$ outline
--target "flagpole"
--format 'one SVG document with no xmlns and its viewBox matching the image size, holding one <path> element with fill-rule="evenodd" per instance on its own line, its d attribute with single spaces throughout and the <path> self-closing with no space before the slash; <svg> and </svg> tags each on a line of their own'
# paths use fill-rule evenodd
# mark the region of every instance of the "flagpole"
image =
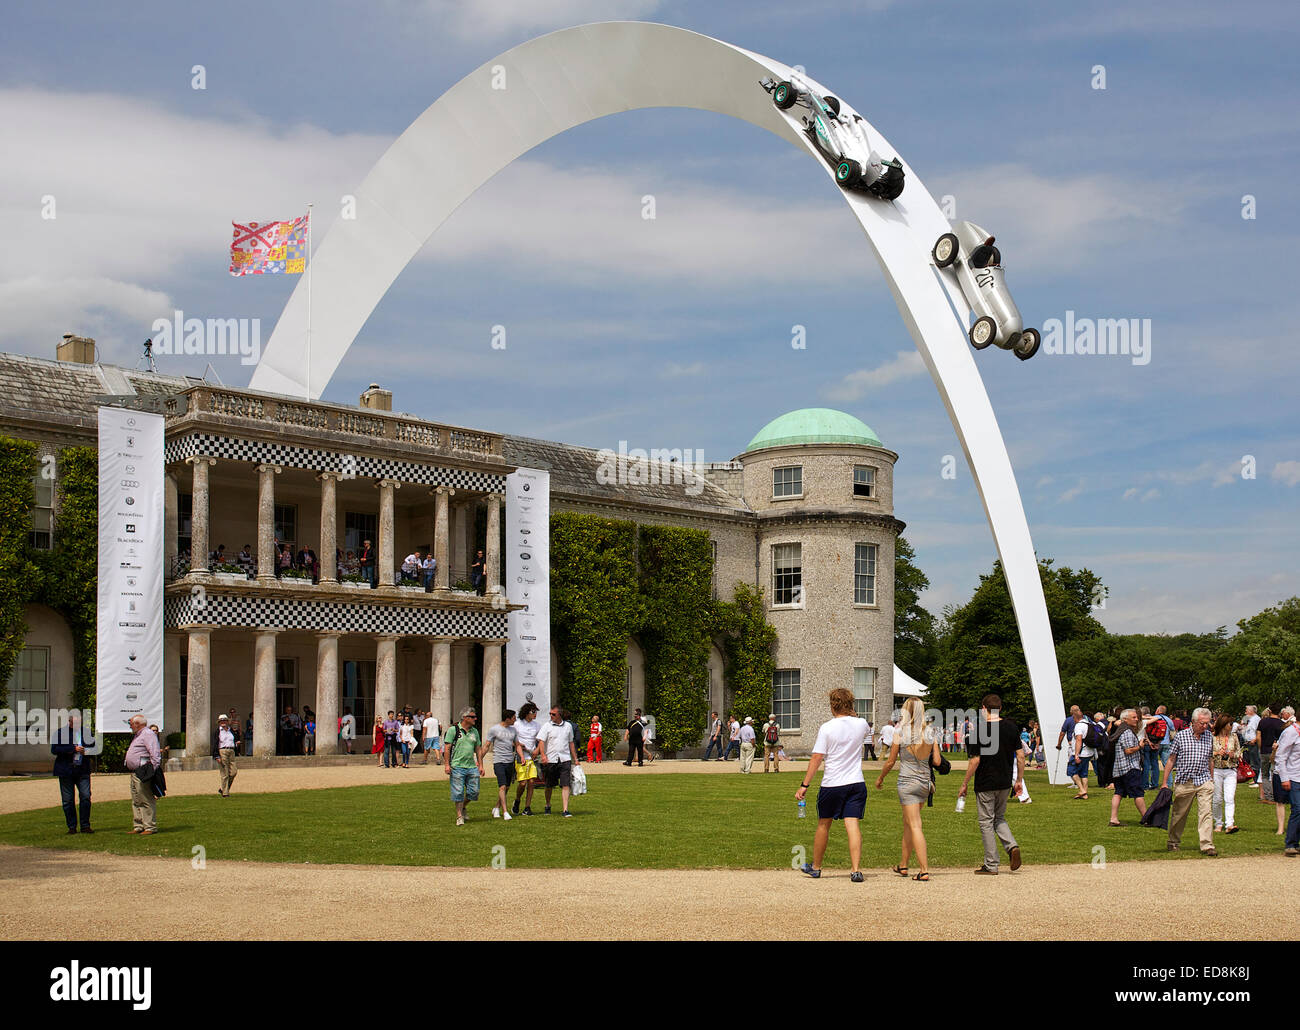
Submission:
<svg viewBox="0 0 1300 1030">
<path fill-rule="evenodd" d="M 309 202 L 307 213 L 306 273 L 307 309 L 306 336 L 306 353 L 307 373 L 306 392 L 308 401 L 312 401 L 311 382 L 311 310 L 312 306 L 311 235 L 311 213 L 313 205 Z"/>
</svg>

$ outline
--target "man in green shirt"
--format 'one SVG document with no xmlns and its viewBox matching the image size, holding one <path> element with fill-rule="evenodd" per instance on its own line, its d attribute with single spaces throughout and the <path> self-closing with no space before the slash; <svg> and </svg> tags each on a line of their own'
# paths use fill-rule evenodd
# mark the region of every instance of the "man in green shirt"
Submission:
<svg viewBox="0 0 1300 1030">
<path fill-rule="evenodd" d="M 466 807 L 468 802 L 477 800 L 479 795 L 480 778 L 483 774 L 482 758 L 483 748 L 479 731 L 476 726 L 477 715 L 473 707 L 461 709 L 459 722 L 448 733 L 444 748 L 445 770 L 449 778 L 451 798 L 455 805 L 457 815 L 456 826 L 464 825 L 466 821 Z"/>
</svg>

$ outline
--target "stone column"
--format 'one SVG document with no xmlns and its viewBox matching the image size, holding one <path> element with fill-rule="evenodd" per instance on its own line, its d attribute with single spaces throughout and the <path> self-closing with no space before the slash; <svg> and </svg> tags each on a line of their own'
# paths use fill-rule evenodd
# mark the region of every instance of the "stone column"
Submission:
<svg viewBox="0 0 1300 1030">
<path fill-rule="evenodd" d="M 482 727 L 490 726 L 500 721 L 503 708 L 502 697 L 502 646 L 507 641 L 501 640 L 484 641 L 482 709 L 479 721 Z"/>
<path fill-rule="evenodd" d="M 175 476 L 169 472 L 165 478 L 165 561 L 164 580 L 175 578 L 178 552 L 179 518 L 178 485 Z"/>
<path fill-rule="evenodd" d="M 454 488 L 439 486 L 433 491 L 435 495 L 435 517 L 434 550 L 436 564 L 435 589 L 448 589 L 450 582 L 450 566 L 451 560 L 449 542 L 449 503 L 455 492 Z"/>
<path fill-rule="evenodd" d="M 321 570 L 320 583 L 334 583 L 338 581 L 337 568 L 337 514 L 336 485 L 340 475 L 332 472 L 323 472 L 316 476 L 321 485 L 320 549 L 319 554 Z"/>
<path fill-rule="evenodd" d="M 493 492 L 487 496 L 487 509 L 485 555 L 485 573 L 487 577 L 486 593 L 491 594 L 501 592 L 500 528 L 500 505 L 503 495 Z"/>
<path fill-rule="evenodd" d="M 253 733 L 254 753 L 257 758 L 270 758 L 275 757 L 279 714 L 276 710 L 276 644 L 277 630 L 260 630 L 255 637 L 255 653 L 253 715 L 254 729 Z"/>
<path fill-rule="evenodd" d="M 215 463 L 215 459 L 207 456 L 195 456 L 185 459 L 192 468 L 192 506 L 191 559 L 190 572 L 207 572 L 210 547 L 209 536 L 209 470 Z"/>
<path fill-rule="evenodd" d="M 380 507 L 378 527 L 378 580 L 379 586 L 395 586 L 394 535 L 394 491 L 402 485 L 395 480 L 385 479 L 379 482 L 380 496 Z"/>
<path fill-rule="evenodd" d="M 378 638 L 376 660 L 376 690 L 375 715 L 385 719 L 389 710 L 396 710 L 396 655 L 398 635 L 383 635 Z"/>
<path fill-rule="evenodd" d="M 189 627 L 188 642 L 187 702 L 186 709 L 186 757 L 205 757 L 211 755 L 211 704 L 210 627 Z"/>
<path fill-rule="evenodd" d="M 441 726 L 444 736 L 452 718 L 452 643 L 454 638 L 446 637 L 438 637 L 432 639 L 430 710 Z"/>
<path fill-rule="evenodd" d="M 339 689 L 338 647 L 340 632 L 325 632 L 318 635 L 317 671 L 316 678 L 316 750 L 318 754 L 335 754 L 338 750 Z"/>
<path fill-rule="evenodd" d="M 473 529 L 473 520 L 472 507 L 468 507 L 465 502 L 453 503 L 452 522 L 450 533 L 450 561 L 468 580 L 469 576 L 469 567 L 473 560 L 474 549 L 468 549 Z"/>
<path fill-rule="evenodd" d="M 266 464 L 258 465 L 259 480 L 258 501 L 257 549 L 257 572 L 259 581 L 275 580 L 278 563 L 275 544 L 275 528 L 274 517 L 275 499 L 274 478 L 281 470 L 280 466 Z"/>
</svg>

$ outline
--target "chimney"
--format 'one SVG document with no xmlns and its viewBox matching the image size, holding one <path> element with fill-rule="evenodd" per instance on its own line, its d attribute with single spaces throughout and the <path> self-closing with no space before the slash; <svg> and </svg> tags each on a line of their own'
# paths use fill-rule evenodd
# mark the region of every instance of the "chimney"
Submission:
<svg viewBox="0 0 1300 1030">
<path fill-rule="evenodd" d="M 82 337 L 70 333 L 64 335 L 61 342 L 57 345 L 57 360 L 62 361 L 90 365 L 95 364 L 95 339 Z"/>
<path fill-rule="evenodd" d="M 392 412 L 392 392 L 381 389 L 377 383 L 372 383 L 360 396 L 360 406 L 365 409 Z"/>
</svg>

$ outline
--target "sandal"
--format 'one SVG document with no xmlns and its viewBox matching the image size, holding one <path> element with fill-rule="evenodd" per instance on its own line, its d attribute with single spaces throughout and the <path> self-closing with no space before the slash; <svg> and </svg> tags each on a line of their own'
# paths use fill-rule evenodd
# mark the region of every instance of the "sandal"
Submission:
<svg viewBox="0 0 1300 1030">
<path fill-rule="evenodd" d="M 923 871 L 911 876 L 912 880 L 920 882 L 929 882 L 930 877 L 928 871 Z"/>
<path fill-rule="evenodd" d="M 1088 799 L 1089 795 L 1085 793 L 1083 794 L 1078 794 L 1072 797 L 1072 800 Z"/>
<path fill-rule="evenodd" d="M 900 867 L 899 865 L 895 865 L 892 869 L 893 872 L 905 878 L 909 875 L 907 867 Z"/>
<path fill-rule="evenodd" d="M 1115 822 L 1111 822 L 1110 821 L 1109 826 L 1114 827 L 1121 827 L 1123 823 Z"/>
</svg>

